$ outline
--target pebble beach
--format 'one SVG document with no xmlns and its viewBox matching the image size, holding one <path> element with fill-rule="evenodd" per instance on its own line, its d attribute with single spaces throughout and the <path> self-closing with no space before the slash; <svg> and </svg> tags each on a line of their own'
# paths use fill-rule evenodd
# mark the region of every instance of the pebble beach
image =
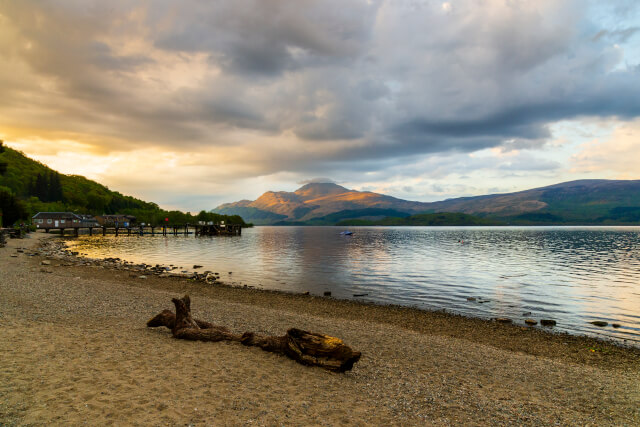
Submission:
<svg viewBox="0 0 640 427">
<path fill-rule="evenodd" d="M 23 239 L 12 239 L 0 252 L 0 426 L 47 425 L 495 425 L 640 425 L 640 350 L 590 338 L 552 333 L 550 328 L 520 326 L 395 306 L 373 305 L 324 297 L 230 287 L 223 283 L 192 280 L 185 277 L 151 274 L 141 267 L 83 259 L 63 253 L 59 238 L 36 232 Z M 168 329 L 146 328 L 146 321 L 164 309 L 172 309 L 171 298 L 191 295 L 193 316 L 241 333 L 246 331 L 279 336 L 292 327 L 333 335 L 363 354 L 350 372 L 334 373 L 318 368 L 303 366 L 282 356 L 231 342 L 191 342 L 174 339 Z"/>
</svg>

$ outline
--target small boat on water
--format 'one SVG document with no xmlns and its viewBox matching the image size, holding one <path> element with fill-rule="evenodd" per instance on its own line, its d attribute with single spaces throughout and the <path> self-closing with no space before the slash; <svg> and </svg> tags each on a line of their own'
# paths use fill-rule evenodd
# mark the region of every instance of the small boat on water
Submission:
<svg viewBox="0 0 640 427">
<path fill-rule="evenodd" d="M 339 234 L 344 235 L 353 235 L 353 232 L 346 230 L 347 231 L 343 231 Z"/>
</svg>

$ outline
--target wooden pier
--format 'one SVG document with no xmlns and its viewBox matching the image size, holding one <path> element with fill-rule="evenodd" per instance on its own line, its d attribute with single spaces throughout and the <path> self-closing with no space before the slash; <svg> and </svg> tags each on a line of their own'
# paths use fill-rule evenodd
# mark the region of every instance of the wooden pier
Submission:
<svg viewBox="0 0 640 427">
<path fill-rule="evenodd" d="M 112 225 L 106 226 L 83 226 L 69 227 L 45 228 L 46 232 L 52 229 L 59 230 L 61 235 L 65 236 L 65 231 L 71 229 L 74 236 L 79 236 L 81 230 L 88 230 L 88 235 L 99 234 L 105 235 L 110 234 L 117 236 L 125 235 L 130 236 L 134 235 L 141 236 L 149 235 L 153 236 L 157 235 L 166 236 L 185 236 L 189 235 L 200 236 L 240 236 L 242 233 L 242 226 L 238 224 L 184 224 L 182 225 L 137 225 L 122 227 Z"/>
</svg>

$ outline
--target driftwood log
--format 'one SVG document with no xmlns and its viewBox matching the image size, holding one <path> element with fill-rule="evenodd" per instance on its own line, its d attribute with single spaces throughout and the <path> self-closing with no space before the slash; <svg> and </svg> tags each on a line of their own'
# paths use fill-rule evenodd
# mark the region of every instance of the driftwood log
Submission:
<svg viewBox="0 0 640 427">
<path fill-rule="evenodd" d="M 293 328 L 288 330 L 285 336 L 265 336 L 256 334 L 252 332 L 246 332 L 242 335 L 234 334 L 227 328 L 223 326 L 214 325 L 208 322 L 191 318 L 190 296 L 186 295 L 180 299 L 172 299 L 176 309 L 176 314 L 168 310 L 164 310 L 147 322 L 147 327 L 159 327 L 164 326 L 170 329 L 174 337 L 180 339 L 217 342 L 225 340 L 239 342 L 247 346 L 256 346 L 266 351 L 282 354 L 304 365 L 317 366 L 333 371 L 342 372 L 350 370 L 361 357 L 361 353 L 353 350 L 338 338 Z"/>
</svg>

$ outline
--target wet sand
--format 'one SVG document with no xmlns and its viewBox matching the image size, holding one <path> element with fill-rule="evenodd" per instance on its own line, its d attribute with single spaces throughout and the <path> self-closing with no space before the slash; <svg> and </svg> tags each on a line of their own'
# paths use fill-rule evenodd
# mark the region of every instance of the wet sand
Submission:
<svg viewBox="0 0 640 427">
<path fill-rule="evenodd" d="M 27 256 L 46 235 L 36 234 L 25 240 L 10 240 L 8 247 L 0 249 L 0 425 L 462 425 L 553 425 L 640 425 L 640 352 L 589 338 L 550 334 L 542 330 L 399 307 L 376 306 L 327 298 L 211 285 L 177 278 L 140 277 L 136 272 L 106 269 L 99 265 L 79 266 L 51 256 L 50 265 L 42 266 L 43 256 Z M 144 323 L 164 308 L 172 308 L 170 298 L 190 294 L 194 317 L 230 327 L 235 332 L 251 331 L 281 336 L 291 326 L 337 336 L 364 354 L 353 370 L 342 375 L 301 365 L 284 357 L 234 343 L 209 343 L 174 340 L 167 329 L 149 329 Z"/>
</svg>

